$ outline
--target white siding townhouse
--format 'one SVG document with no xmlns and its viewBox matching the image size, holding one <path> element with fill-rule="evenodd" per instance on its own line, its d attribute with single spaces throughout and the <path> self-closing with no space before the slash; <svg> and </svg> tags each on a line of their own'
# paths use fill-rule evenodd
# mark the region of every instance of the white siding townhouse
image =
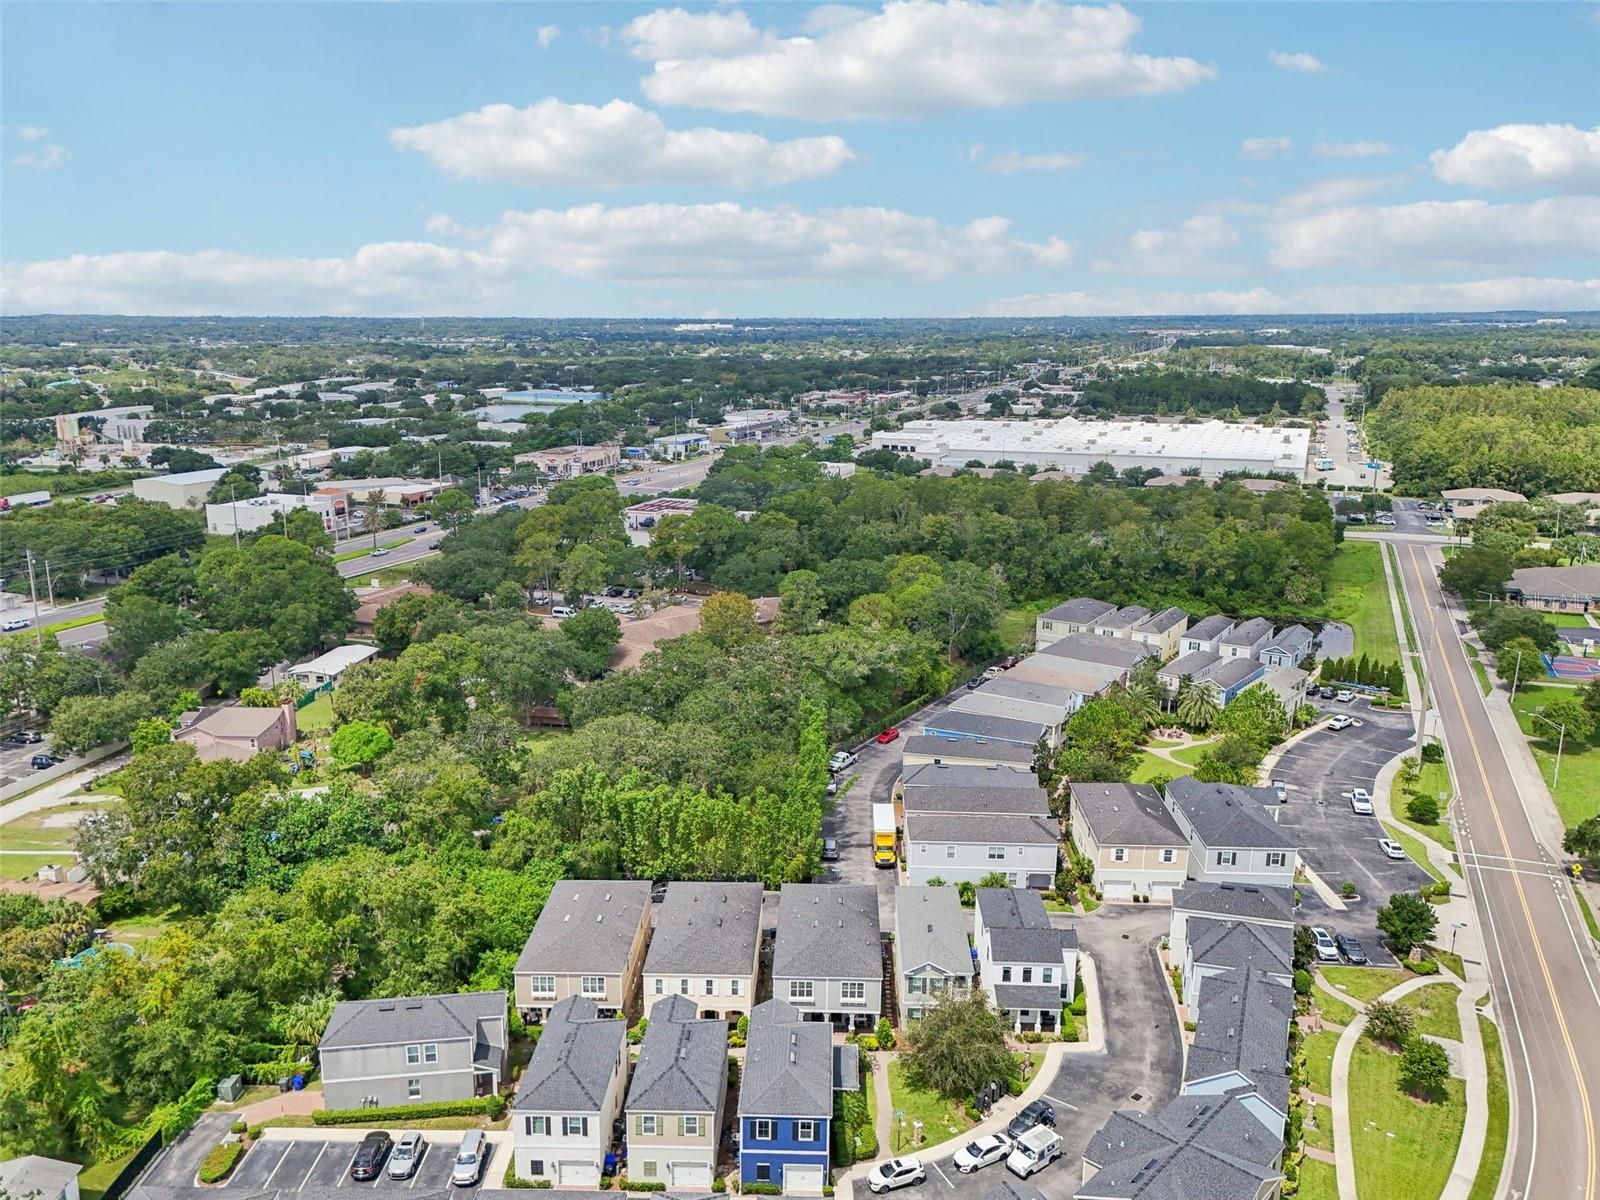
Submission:
<svg viewBox="0 0 1600 1200">
<path fill-rule="evenodd" d="M 1182 965 L 1188 957 L 1188 924 L 1191 919 L 1224 920 L 1242 924 L 1255 924 L 1275 929 L 1292 930 L 1295 923 L 1292 890 L 1286 887 L 1268 887 L 1246 884 L 1191 881 L 1175 893 L 1169 935 L 1169 959 L 1175 965 Z"/>
<path fill-rule="evenodd" d="M 876 885 L 836 884 L 785 884 L 781 890 L 773 972 L 773 994 L 797 1009 L 805 1020 L 829 1021 L 837 1028 L 872 1030 L 882 1013 L 883 953 Z"/>
<path fill-rule="evenodd" d="M 523 1180 L 549 1180 L 556 1188 L 597 1187 L 612 1140 L 613 1124 L 621 1114 L 627 1078 L 628 1050 L 624 1020 L 599 1016 L 597 1004 L 580 996 L 571 996 L 556 1003 L 545 1018 L 541 1036 L 509 1109 L 514 1171 Z"/>
<path fill-rule="evenodd" d="M 981 768 L 940 765 L 920 767 L 906 777 L 903 791 L 906 875 L 910 884 L 975 882 L 994 872 L 1002 872 L 1013 886 L 1047 888 L 1052 885 L 1059 854 L 1060 824 L 1049 814 L 1048 801 L 1034 774 L 1003 767 Z"/>
<path fill-rule="evenodd" d="M 665 900 L 659 907 L 643 970 L 645 1015 L 652 1017 L 662 1001 L 673 996 L 686 997 L 696 1005 L 699 1016 L 734 1021 L 753 1006 L 759 967 L 760 929 L 763 889 L 758 882 L 673 882 L 667 886 Z"/>
<path fill-rule="evenodd" d="M 982 986 L 992 1004 L 1010 1020 L 1015 1031 L 1053 1032 L 1059 1027 L 1060 1009 L 1071 1001 L 1076 988 L 1079 947 L 1076 929 L 1053 927 L 1037 892 L 1019 888 L 980 888 L 977 894 L 974 940 Z"/>
<path fill-rule="evenodd" d="M 1220 783 L 1203 783 L 1186 776 L 1172 780 L 1165 787 L 1164 803 L 1190 844 L 1190 878 L 1201 881 L 1242 883 L 1292 888 L 1297 860 L 1297 849 L 1289 830 L 1280 827 L 1272 814 L 1277 808 L 1277 796 L 1272 788 L 1252 788 Z"/>
</svg>

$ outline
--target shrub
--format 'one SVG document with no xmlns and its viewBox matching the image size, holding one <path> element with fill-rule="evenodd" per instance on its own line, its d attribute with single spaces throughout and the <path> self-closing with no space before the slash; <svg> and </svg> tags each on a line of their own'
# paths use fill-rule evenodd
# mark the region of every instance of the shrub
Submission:
<svg viewBox="0 0 1600 1200">
<path fill-rule="evenodd" d="M 962 881 L 957 884 L 957 890 L 960 904 L 964 907 L 970 908 L 975 905 L 976 885 L 970 881 Z"/>
<path fill-rule="evenodd" d="M 261 1137 L 265 1127 L 263 1123 L 248 1127 L 247 1135 L 251 1140 L 255 1140 Z"/>
<path fill-rule="evenodd" d="M 1341 884 L 1341 895 L 1345 898 L 1354 898 L 1357 894 L 1357 886 L 1354 881 L 1346 880 Z"/>
<path fill-rule="evenodd" d="M 781 1185 L 766 1181 L 752 1181 L 741 1184 L 744 1194 L 763 1195 L 782 1195 Z"/>
<path fill-rule="evenodd" d="M 542 1179 L 530 1180 L 513 1174 L 506 1176 L 504 1187 L 508 1188 L 527 1189 L 549 1189 L 553 1186 L 551 1179 Z"/>
<path fill-rule="evenodd" d="M 1310 996 L 1313 989 L 1313 982 L 1311 974 L 1304 970 L 1296 970 L 1293 974 L 1293 988 L 1296 994 L 1302 996 Z"/>
<path fill-rule="evenodd" d="M 879 1045 L 878 1040 L 875 1035 L 869 1034 L 861 1034 L 856 1036 L 856 1043 L 863 1052 L 872 1052 L 879 1049 Z"/>
<path fill-rule="evenodd" d="M 248 1129 L 248 1123 L 242 1120 L 236 1120 L 230 1127 L 230 1132 L 234 1134 L 241 1135 L 247 1133 Z"/>
<path fill-rule="evenodd" d="M 1087 998 L 1083 979 L 1081 973 L 1076 980 L 1075 993 L 1070 1005 L 1071 1014 L 1075 1017 L 1085 1017 L 1087 1013 Z"/>
<path fill-rule="evenodd" d="M 887 1017 L 880 1017 L 876 1027 L 876 1039 L 880 1048 L 893 1049 L 895 1042 L 895 1037 L 892 1024 Z"/>
<path fill-rule="evenodd" d="M 637 1024 L 628 1030 L 627 1037 L 629 1044 L 637 1045 L 641 1043 L 648 1026 L 648 1017 L 641 1017 Z"/>
<path fill-rule="evenodd" d="M 504 1114 L 506 1103 L 504 1097 L 496 1095 L 468 1099 L 397 1106 L 315 1111 L 311 1114 L 314 1123 L 320 1125 L 380 1125 L 388 1121 L 411 1120 L 455 1116 L 485 1116 L 495 1120 Z"/>
<path fill-rule="evenodd" d="M 621 1182 L 622 1189 L 631 1192 L 643 1192 L 666 1191 L 666 1182 L 655 1180 L 649 1181 L 624 1178 Z"/>
<path fill-rule="evenodd" d="M 202 1163 L 198 1173 L 200 1182 L 209 1184 L 221 1181 L 233 1170 L 244 1150 L 244 1144 L 238 1140 L 217 1145 L 207 1155 Z"/>
<path fill-rule="evenodd" d="M 747 1039 L 749 1030 L 749 1018 L 748 1014 L 741 1014 L 736 1023 L 735 1028 L 735 1033 L 742 1039 Z"/>
<path fill-rule="evenodd" d="M 1013 1076 L 1007 1080 L 1007 1091 L 1009 1096 L 1020 1096 L 1025 1089 L 1025 1083 L 1018 1077 Z"/>
<path fill-rule="evenodd" d="M 1397 1049 L 1403 1047 L 1411 1038 L 1414 1027 L 1414 1019 L 1411 1011 L 1392 1002 L 1381 1000 L 1373 1000 L 1366 1009 L 1367 1022 L 1365 1033 L 1375 1041 L 1385 1044 Z"/>
<path fill-rule="evenodd" d="M 740 1078 L 740 1065 L 738 1060 L 730 1055 L 727 1061 L 727 1070 L 728 1084 L 730 1087 L 737 1086 Z"/>
<path fill-rule="evenodd" d="M 1061 1009 L 1060 1032 L 1063 1040 L 1073 1042 L 1080 1040 L 1080 1031 L 1076 1020 L 1070 1008 Z"/>
<path fill-rule="evenodd" d="M 1437 798 L 1425 793 L 1412 795 L 1406 806 L 1406 815 L 1412 822 L 1428 825 L 1436 824 L 1441 816 Z"/>
<path fill-rule="evenodd" d="M 1410 970 L 1417 975 L 1434 975 L 1440 973 L 1440 967 L 1437 961 L 1425 958 L 1407 964 Z"/>
<path fill-rule="evenodd" d="M 712 1188 L 713 1192 L 719 1194 L 725 1193 L 727 1189 L 727 1183 L 724 1177 L 718 1176 L 713 1179 Z"/>
<path fill-rule="evenodd" d="M 1444 761 L 1444 753 L 1442 745 L 1436 742 L 1428 742 L 1423 745 L 1421 752 L 1422 761 L 1429 763 L 1439 763 Z"/>
</svg>

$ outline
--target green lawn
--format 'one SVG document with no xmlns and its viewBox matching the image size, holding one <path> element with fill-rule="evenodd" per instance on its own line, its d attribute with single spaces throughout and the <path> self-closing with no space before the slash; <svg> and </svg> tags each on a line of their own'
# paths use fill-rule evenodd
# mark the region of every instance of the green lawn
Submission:
<svg viewBox="0 0 1600 1200">
<path fill-rule="evenodd" d="M 1322 974 L 1333 984 L 1349 994 L 1364 1002 L 1370 1002 L 1412 976 L 1402 970 L 1344 966 L 1330 966 L 1322 969 Z"/>
<path fill-rule="evenodd" d="M 52 864 L 65 865 L 76 859 L 76 855 L 69 851 L 62 850 L 51 853 L 13 853 L 0 854 L 0 878 L 12 880 L 21 880 L 30 877 L 41 868 Z"/>
<path fill-rule="evenodd" d="M 1197 766 L 1201 757 L 1214 748 L 1209 744 L 1200 744 L 1173 751 L 1173 757 L 1192 767 Z"/>
<path fill-rule="evenodd" d="M 1300 1200 L 1338 1200 L 1338 1194 L 1336 1169 L 1333 1165 L 1317 1160 L 1305 1158 L 1300 1165 L 1299 1190 L 1297 1194 Z"/>
<path fill-rule="evenodd" d="M 334 720 L 331 692 L 322 692 L 313 701 L 297 711 L 296 717 L 298 728 L 305 732 L 317 732 L 331 728 Z"/>
<path fill-rule="evenodd" d="M 1171 760 L 1146 752 L 1141 752 L 1135 760 L 1133 770 L 1129 780 L 1133 783 L 1148 783 L 1159 777 L 1174 778 L 1192 773 L 1191 769 L 1186 768 Z"/>
<path fill-rule="evenodd" d="M 1471 667 L 1480 687 L 1482 694 L 1486 697 L 1492 690 L 1493 686 L 1486 667 L 1480 658 L 1476 647 L 1469 644 L 1463 643 Z"/>
<path fill-rule="evenodd" d="M 1413 1013 L 1416 1033 L 1458 1040 L 1463 1036 L 1456 1004 L 1458 989 L 1454 984 L 1440 983 L 1420 988 L 1402 997 L 1398 1003 Z"/>
<path fill-rule="evenodd" d="M 1329 617 L 1349 623 L 1353 630 L 1355 656 L 1365 655 L 1385 661 L 1400 661 L 1400 650 L 1378 543 L 1346 541 L 1338 546 L 1331 565 L 1327 588 Z"/>
<path fill-rule="evenodd" d="M 332 561 L 336 563 L 352 560 L 372 555 L 372 548 L 369 542 L 366 547 L 340 553 L 332 556 Z M 414 539 L 407 537 L 379 541 L 379 548 L 386 549 L 391 549 L 410 544 Z"/>
<path fill-rule="evenodd" d="M 1385 834 L 1401 845 L 1413 862 L 1436 881 L 1443 882 L 1445 877 L 1431 864 L 1425 847 L 1421 838 L 1411 831 L 1410 827 L 1388 822 L 1380 822 Z"/>
<path fill-rule="evenodd" d="M 1583 891 L 1575 886 L 1574 895 L 1586 925 L 1591 935 L 1596 941 L 1600 943 L 1600 925 Z"/>
<path fill-rule="evenodd" d="M 1509 1094 L 1505 1067 L 1499 1032 L 1494 1023 L 1481 1015 L 1478 1019 L 1487 1059 L 1487 1074 L 1488 1124 L 1484 1149 L 1468 1200 L 1493 1200 L 1507 1149 L 1509 1122 Z"/>
<path fill-rule="evenodd" d="M 1449 1079 L 1442 1100 L 1421 1103 L 1399 1087 L 1399 1057 L 1362 1038 L 1356 1045 L 1350 1069 L 1350 1104 L 1356 1181 L 1360 1194 L 1392 1200 L 1437 1200 L 1447 1180 L 1458 1149 L 1466 1114 L 1465 1085 L 1460 1079 Z"/>
<path fill-rule="evenodd" d="M 948 1100 L 931 1091 L 912 1088 L 907 1081 L 901 1063 L 896 1059 L 888 1064 L 890 1094 L 895 1113 L 904 1113 L 904 1132 L 903 1137 L 898 1128 L 890 1128 L 895 1145 L 879 1148 L 885 1154 L 911 1149 L 913 1135 L 913 1122 L 919 1120 L 923 1123 L 923 1146 L 932 1145 L 960 1135 L 971 1126 L 959 1102 Z"/>
<path fill-rule="evenodd" d="M 95 613 L 43 626 L 42 632 L 46 634 L 54 634 L 93 624 L 105 620 L 103 614 Z"/>
<path fill-rule="evenodd" d="M 1305 1037 L 1304 1044 L 1307 1062 L 1307 1078 L 1311 1090 L 1321 1095 L 1331 1096 L 1332 1061 L 1339 1034 L 1333 1031 L 1325 1031 Z"/>
<path fill-rule="evenodd" d="M 1569 737 L 1563 747 L 1559 784 L 1554 781 L 1558 733 L 1542 722 L 1532 720 L 1532 716 L 1551 700 L 1573 694 L 1572 689 L 1535 685 L 1520 688 L 1512 704 L 1523 732 L 1529 736 L 1532 752 L 1551 791 L 1563 824 L 1570 828 L 1591 816 L 1600 815 L 1600 731 L 1586 743 L 1576 743 Z"/>
<path fill-rule="evenodd" d="M 136 943 L 142 940 L 150 940 L 162 934 L 183 918 L 175 908 L 160 914 L 143 914 L 121 918 L 111 922 L 109 941 Z"/>
<path fill-rule="evenodd" d="M 1457 848 L 1453 833 L 1447 820 L 1446 806 L 1453 792 L 1447 765 L 1443 763 L 1424 763 L 1417 784 L 1410 790 L 1401 789 L 1397 779 L 1391 790 L 1391 808 L 1398 822 L 1417 833 L 1432 840 L 1453 853 Z M 1405 815 L 1406 803 L 1413 794 L 1429 795 L 1440 801 L 1440 821 L 1430 825 L 1412 821 Z"/>
<path fill-rule="evenodd" d="M 1358 1014 L 1355 1008 L 1347 1002 L 1321 987 L 1315 987 L 1312 994 L 1312 999 L 1325 1021 L 1343 1025 L 1349 1025 Z"/>
<path fill-rule="evenodd" d="M 1043 611 L 1043 606 L 1036 605 L 1028 607 L 1005 608 L 1001 617 L 998 630 L 1001 642 L 1008 652 L 1020 651 L 1025 645 L 1032 645 L 1035 635 L 1037 614 Z"/>
<path fill-rule="evenodd" d="M 137 1147 L 118 1157 L 88 1164 L 78 1178 L 78 1189 L 81 1200 L 98 1200 L 107 1188 L 137 1152 Z"/>
<path fill-rule="evenodd" d="M 69 851 L 77 823 L 85 816 L 98 812 L 118 801 L 112 800 L 105 802 L 73 802 L 35 811 L 8 823 L 0 829 L 0 842 L 6 850 L 35 850 L 43 852 Z"/>
<path fill-rule="evenodd" d="M 1333 1123 L 1332 1110 L 1330 1106 L 1312 1103 L 1308 1108 L 1306 1121 L 1304 1126 L 1305 1140 L 1307 1145 L 1330 1152 L 1333 1150 Z"/>
</svg>

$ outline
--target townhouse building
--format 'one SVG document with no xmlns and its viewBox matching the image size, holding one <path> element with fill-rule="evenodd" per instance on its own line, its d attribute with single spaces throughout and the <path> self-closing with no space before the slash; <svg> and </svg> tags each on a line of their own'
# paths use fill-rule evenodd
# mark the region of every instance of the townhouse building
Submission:
<svg viewBox="0 0 1600 1200">
<path fill-rule="evenodd" d="M 660 903 L 643 968 L 644 1014 L 654 1019 L 655 1008 L 672 996 L 691 999 L 701 1017 L 734 1021 L 754 1004 L 759 966 L 763 888 L 756 882 L 674 882 L 667 885 L 665 900 Z"/>
<path fill-rule="evenodd" d="M 626 1098 L 628 1179 L 662 1183 L 672 1190 L 710 1191 L 715 1176 L 728 1077 L 727 1023 L 719 1019 L 700 1019 L 694 999 L 672 994 L 653 1006 Z"/>
<path fill-rule="evenodd" d="M 401 1105 L 463 1099 L 494 1094 L 505 1080 L 507 1037 L 507 996 L 504 990 L 339 1002 L 335 1007 L 318 1047 L 326 1105 L 330 1109 Z"/>
<path fill-rule="evenodd" d="M 876 886 L 848 884 L 785 884 L 780 895 L 776 945 L 773 961 L 773 995 L 788 1002 L 807 1020 L 831 1023 L 840 1029 L 872 1030 L 882 1014 L 884 960 Z"/>
<path fill-rule="evenodd" d="M 594 1002 L 600 1016 L 637 1016 L 640 1010 L 640 981 L 650 930 L 650 885 L 647 881 L 565 880 L 555 886 L 514 967 L 514 989 L 517 1007 L 525 1022 L 539 1025 L 558 1002 L 576 994 Z"/>
<path fill-rule="evenodd" d="M 1061 1008 L 1072 1000 L 1076 986 L 1079 949 L 1076 929 L 1053 927 L 1037 892 L 1021 888 L 980 888 L 977 892 L 974 938 L 981 984 L 991 1003 L 1011 1022 L 1014 1031 L 1053 1032 L 1059 1028 Z"/>
<path fill-rule="evenodd" d="M 548 1012 L 534 1054 L 521 1079 L 510 1108 L 513 1169 L 518 1178 L 535 1181 L 548 1180 L 555 1187 L 594 1187 L 599 1184 L 613 1140 L 613 1127 L 622 1111 L 628 1073 L 628 1049 L 624 1020 L 600 1016 L 597 1003 L 579 995 L 570 995 L 554 1004 Z"/>
</svg>

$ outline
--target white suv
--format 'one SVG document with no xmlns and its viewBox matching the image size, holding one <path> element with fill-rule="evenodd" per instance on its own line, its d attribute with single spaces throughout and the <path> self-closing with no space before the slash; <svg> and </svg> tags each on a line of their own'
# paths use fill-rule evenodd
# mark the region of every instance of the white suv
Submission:
<svg viewBox="0 0 1600 1200">
<path fill-rule="evenodd" d="M 1374 805 L 1371 797 L 1365 788 L 1356 787 L 1352 789 L 1350 802 L 1352 811 L 1355 815 L 1369 816 L 1374 815 Z"/>
<path fill-rule="evenodd" d="M 914 1156 L 890 1159 L 873 1167 L 867 1175 L 868 1189 L 876 1195 L 902 1187 L 926 1182 L 926 1167 Z"/>
<path fill-rule="evenodd" d="M 1340 962 L 1340 957 L 1336 943 L 1327 930 L 1321 927 L 1312 927 L 1311 932 L 1314 940 L 1316 957 L 1320 962 Z"/>
</svg>

